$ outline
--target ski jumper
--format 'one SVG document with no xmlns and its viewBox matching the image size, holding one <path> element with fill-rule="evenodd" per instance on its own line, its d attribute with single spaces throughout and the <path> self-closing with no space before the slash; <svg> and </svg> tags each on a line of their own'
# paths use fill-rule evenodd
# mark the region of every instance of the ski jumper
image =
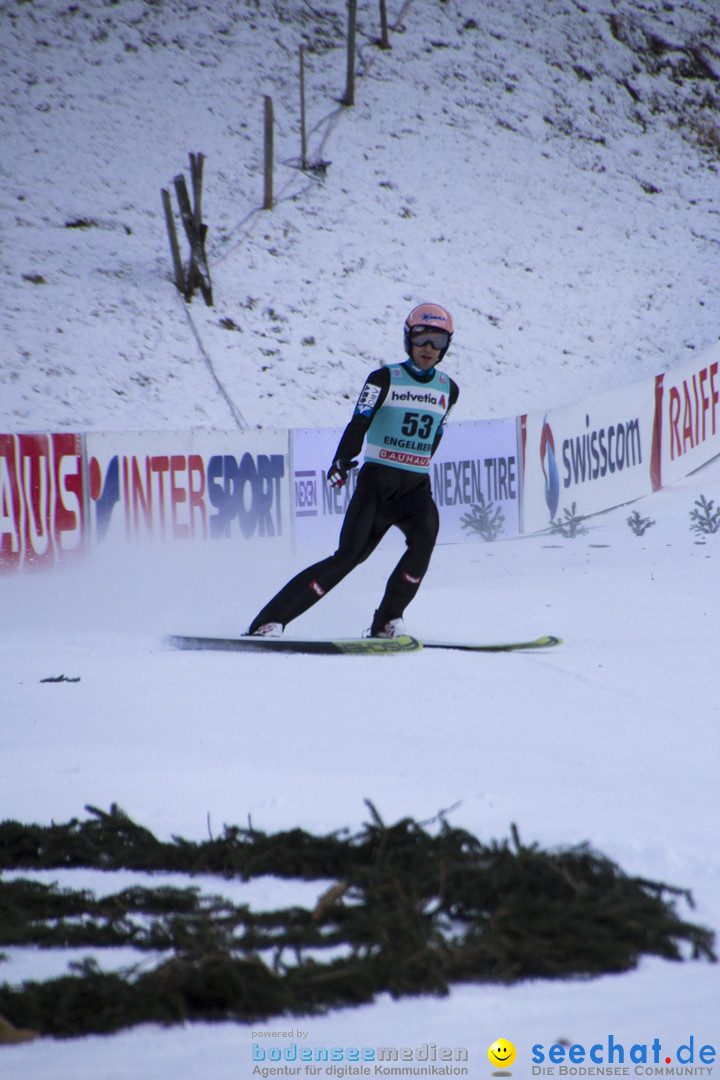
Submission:
<svg viewBox="0 0 720 1080">
<path fill-rule="evenodd" d="M 442 438 L 444 423 L 460 392 L 454 381 L 435 367 L 425 373 L 409 361 L 373 371 L 364 384 L 353 415 L 340 440 L 334 460 L 357 458 L 365 441 L 364 463 L 357 477 L 357 485 L 346 512 L 335 554 L 305 569 L 284 586 L 254 619 L 247 632 L 252 633 L 265 623 L 276 622 L 285 625 L 306 611 L 373 552 L 392 525 L 397 526 L 405 536 L 406 549 L 388 580 L 378 611 L 388 620 L 400 617 L 417 592 L 429 565 L 439 529 L 439 515 L 432 496 L 429 474 L 430 461 Z"/>
</svg>

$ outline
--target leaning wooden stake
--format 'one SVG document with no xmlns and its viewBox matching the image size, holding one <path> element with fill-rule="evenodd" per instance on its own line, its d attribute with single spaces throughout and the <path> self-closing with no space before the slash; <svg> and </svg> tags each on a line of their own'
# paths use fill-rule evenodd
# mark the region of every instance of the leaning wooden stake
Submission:
<svg viewBox="0 0 720 1080">
<path fill-rule="evenodd" d="M 204 242 L 206 230 L 202 222 L 202 185 L 204 161 L 204 156 L 201 152 L 196 154 L 191 152 L 189 156 L 193 197 L 192 216 L 195 236 L 200 238 L 202 245 L 204 258 Z M 196 288 L 203 290 L 203 278 L 195 258 L 191 257 L 188 276 L 188 280 L 186 288 L 188 295 L 192 296 Z"/>
<path fill-rule="evenodd" d="M 349 107 L 354 106 L 355 61 L 355 40 L 356 20 L 357 0 L 348 0 L 348 21 L 347 44 L 347 76 L 345 96 L 342 100 L 342 104 Z"/>
<path fill-rule="evenodd" d="M 264 199 L 263 208 L 267 210 L 272 209 L 273 203 L 273 160 L 274 156 L 273 145 L 273 103 L 271 97 L 265 95 L 264 102 Z"/>
<path fill-rule="evenodd" d="M 186 291 L 186 285 L 184 271 L 180 254 L 169 190 L 162 188 L 161 193 L 174 270 L 174 278 L 177 289 L 184 295 Z"/>
<path fill-rule="evenodd" d="M 199 283 L 204 300 L 208 306 L 212 306 L 213 302 L 211 281 L 205 253 L 205 240 L 207 232 L 207 226 L 201 223 L 196 225 L 196 217 L 191 205 L 184 176 L 180 174 L 173 179 L 184 228 L 190 245 L 190 265 L 185 292 L 186 299 L 190 301 L 195 285 L 195 281 Z"/>
</svg>

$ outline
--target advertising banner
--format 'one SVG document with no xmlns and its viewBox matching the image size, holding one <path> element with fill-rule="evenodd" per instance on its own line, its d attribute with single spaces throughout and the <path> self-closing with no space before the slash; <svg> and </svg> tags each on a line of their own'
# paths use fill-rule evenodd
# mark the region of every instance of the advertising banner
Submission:
<svg viewBox="0 0 720 1080">
<path fill-rule="evenodd" d="M 663 486 L 679 480 L 720 454 L 720 342 L 684 366 L 656 378 L 656 389 L 661 447 L 660 479 Z"/>
<path fill-rule="evenodd" d="M 92 434 L 86 436 L 90 536 L 96 545 L 114 538 L 128 543 L 221 540 L 270 543 L 290 549 L 292 524 L 290 517 L 287 431 L 218 432 L 199 431 Z"/>
<path fill-rule="evenodd" d="M 575 505 L 575 516 L 586 516 L 638 498 L 653 490 L 653 443 L 655 404 L 655 382 L 649 380 L 569 406 L 521 417 L 524 486 L 523 495 L 523 532 L 541 531 Z"/>
<path fill-rule="evenodd" d="M 520 479 L 515 418 L 508 420 L 492 420 L 449 423 L 439 448 L 430 465 L 430 480 L 440 515 L 439 543 L 453 543 L 482 540 L 482 529 L 496 513 L 495 527 L 499 536 L 515 536 L 519 530 Z M 327 474 L 344 428 L 296 429 L 291 433 L 293 470 L 295 538 L 297 550 L 322 555 L 335 549 L 343 518 L 356 483 L 357 470 L 353 470 L 345 487 L 336 492 L 327 483 Z"/>
<path fill-rule="evenodd" d="M 521 476 L 516 418 L 448 423 L 443 439 L 431 463 L 430 472 L 433 495 L 440 514 L 439 543 L 458 543 L 516 536 L 520 527 Z"/>
<path fill-rule="evenodd" d="M 59 433 L 55 434 L 0 434 L 0 571 L 52 565 L 84 550 L 85 542 L 85 506 L 83 472 L 83 440 L 80 434 Z"/>
<path fill-rule="evenodd" d="M 296 429 L 291 432 L 294 532 L 295 530 L 295 550 L 321 558 L 335 550 L 343 518 L 356 484 L 358 469 L 352 470 L 346 485 L 340 490 L 332 489 L 327 482 L 327 472 L 331 465 L 344 427 L 319 429 Z M 362 465 L 362 455 L 358 461 Z"/>
<path fill-rule="evenodd" d="M 326 476 L 344 428 L 279 431 L 0 434 L 0 572 L 52 565 L 114 538 L 122 543 L 221 540 L 265 543 L 318 558 L 335 550 L 342 521 L 357 481 L 358 470 L 353 470 L 344 489 L 330 489 Z M 720 454 L 720 342 L 678 370 L 573 405 L 514 418 L 449 423 L 429 470 L 432 490 L 440 515 L 439 543 L 466 543 L 546 530 L 567 512 L 581 518 L 626 503 L 685 477 Z"/>
</svg>

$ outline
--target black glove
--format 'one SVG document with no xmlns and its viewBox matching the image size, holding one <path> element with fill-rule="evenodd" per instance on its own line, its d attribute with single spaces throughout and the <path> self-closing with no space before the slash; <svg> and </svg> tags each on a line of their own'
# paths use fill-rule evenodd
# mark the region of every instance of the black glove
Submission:
<svg viewBox="0 0 720 1080">
<path fill-rule="evenodd" d="M 343 487 L 347 481 L 350 470 L 358 466 L 358 461 L 338 458 L 332 465 L 328 472 L 327 477 L 328 483 L 334 488 L 339 489 Z"/>
</svg>

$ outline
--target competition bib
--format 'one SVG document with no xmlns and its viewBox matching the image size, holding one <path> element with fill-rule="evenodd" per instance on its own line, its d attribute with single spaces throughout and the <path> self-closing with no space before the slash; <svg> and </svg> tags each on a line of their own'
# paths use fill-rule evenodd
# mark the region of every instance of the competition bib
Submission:
<svg viewBox="0 0 720 1080">
<path fill-rule="evenodd" d="M 436 371 L 433 380 L 427 383 L 418 383 L 403 366 L 395 366 L 390 369 L 391 383 L 386 399 L 374 417 L 366 436 L 365 462 L 384 464 L 417 472 L 428 472 L 434 439 L 447 411 L 449 402 L 450 380 L 444 373 Z"/>
</svg>

